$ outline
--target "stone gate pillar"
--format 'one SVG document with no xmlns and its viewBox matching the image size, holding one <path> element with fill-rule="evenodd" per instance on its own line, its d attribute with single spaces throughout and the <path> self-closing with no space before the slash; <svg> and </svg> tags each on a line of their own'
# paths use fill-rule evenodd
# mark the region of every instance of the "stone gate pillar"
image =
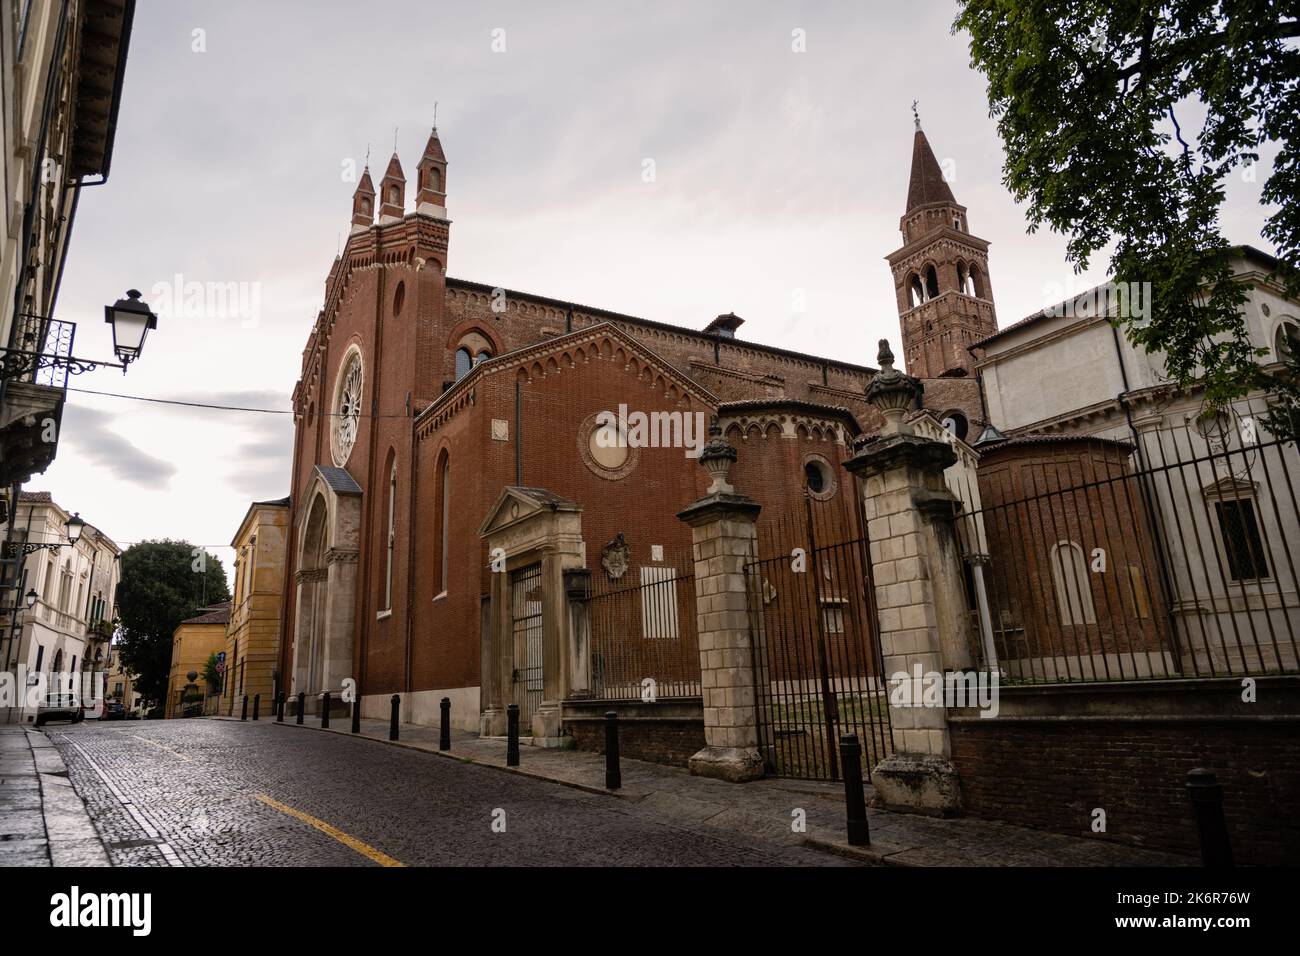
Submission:
<svg viewBox="0 0 1300 956">
<path fill-rule="evenodd" d="M 690 773 L 738 782 L 756 779 L 763 775 L 763 762 L 758 747 L 757 717 L 745 566 L 756 557 L 756 521 L 761 505 L 738 493 L 726 479 L 737 450 L 723 439 L 715 416 L 699 460 L 714 479 L 706 495 L 677 515 L 692 528 L 695 584 L 706 746 L 689 759 Z"/>
<path fill-rule="evenodd" d="M 886 422 L 879 435 L 843 466 L 862 480 L 884 672 L 895 751 L 872 771 L 877 802 L 887 807 L 948 815 L 960 811 L 960 792 L 951 752 L 944 698 L 924 695 L 916 676 L 937 678 L 942 692 L 944 669 L 970 667 L 969 622 L 963 588 L 961 560 L 953 523 L 957 501 L 944 485 L 943 470 L 956 461 L 956 453 L 947 443 L 916 435 L 902 420 L 917 395 L 919 382 L 895 369 L 887 340 L 880 340 L 879 371 L 867 388 L 868 399 L 885 414 Z"/>
</svg>

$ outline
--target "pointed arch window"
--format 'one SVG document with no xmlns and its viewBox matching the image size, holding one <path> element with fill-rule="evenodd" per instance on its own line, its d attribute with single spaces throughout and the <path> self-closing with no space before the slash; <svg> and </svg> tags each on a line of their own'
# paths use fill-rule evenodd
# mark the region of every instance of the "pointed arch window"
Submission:
<svg viewBox="0 0 1300 956">
<path fill-rule="evenodd" d="M 455 356 L 455 379 L 459 380 L 470 371 L 474 363 L 470 350 L 467 348 L 462 347 L 457 349 Z"/>
<path fill-rule="evenodd" d="M 980 277 L 980 271 L 976 265 L 972 264 L 969 269 L 969 273 L 967 277 L 967 294 L 980 298 L 984 298 L 983 283 Z"/>
<path fill-rule="evenodd" d="M 439 477 L 439 504 L 438 517 L 440 528 L 438 593 L 447 594 L 449 578 L 449 527 L 450 505 L 449 482 L 449 457 L 444 452 Z"/>
<path fill-rule="evenodd" d="M 395 536 L 395 504 L 397 492 L 397 469 L 395 460 L 391 468 L 388 495 L 387 524 L 386 565 L 384 609 L 391 610 L 392 606 Z"/>
<path fill-rule="evenodd" d="M 428 171 L 428 180 L 427 182 L 428 188 L 435 192 L 440 192 L 442 189 L 442 181 L 441 174 L 438 168 L 434 167 L 430 167 Z"/>
</svg>

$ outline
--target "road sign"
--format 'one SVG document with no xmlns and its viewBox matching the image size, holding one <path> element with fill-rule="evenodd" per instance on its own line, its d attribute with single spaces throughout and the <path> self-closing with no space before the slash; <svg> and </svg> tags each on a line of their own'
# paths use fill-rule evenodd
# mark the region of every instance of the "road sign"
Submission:
<svg viewBox="0 0 1300 956">
<path fill-rule="evenodd" d="M 216 666 L 217 673 L 224 673 L 225 667 L 224 662 L 219 661 Z"/>
<path fill-rule="evenodd" d="M 217 659 L 219 664 L 224 664 L 226 657 L 226 651 L 220 651 L 217 655 Z"/>
</svg>

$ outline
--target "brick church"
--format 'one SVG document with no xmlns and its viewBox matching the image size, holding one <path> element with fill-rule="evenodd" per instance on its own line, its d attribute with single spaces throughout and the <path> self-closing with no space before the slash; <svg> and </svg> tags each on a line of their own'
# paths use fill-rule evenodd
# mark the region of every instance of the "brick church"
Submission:
<svg viewBox="0 0 1300 956">
<path fill-rule="evenodd" d="M 435 128 L 415 167 L 414 200 L 398 155 L 393 155 L 376 187 L 367 168 L 353 196 L 350 235 L 325 280 L 324 304 L 307 340 L 293 400 L 295 434 L 279 690 L 314 699 L 357 682 L 366 716 L 387 716 L 389 696 L 402 694 L 403 720 L 434 723 L 440 698 L 450 697 L 456 727 L 480 729 L 493 571 L 484 531 L 488 517 L 522 505 L 574 516 L 570 545 L 598 588 L 653 579 L 690 561 L 691 531 L 676 516 L 704 493 L 709 478 L 682 443 L 603 442 L 601 412 L 677 413 L 684 422 L 713 419 L 739 453 L 731 479 L 763 507 L 759 527 L 793 515 L 807 497 L 857 505 L 856 479 L 839 466 L 883 421 L 864 394 L 875 368 L 746 341 L 740 317 L 728 312 L 687 328 L 450 276 L 449 163 Z M 969 346 L 997 331 L 986 242 L 974 236 L 918 123 L 901 226 L 902 246 L 889 255 L 901 325 L 901 358 L 923 387 L 912 414 L 928 413 L 957 438 L 971 441 L 985 423 Z"/>
</svg>

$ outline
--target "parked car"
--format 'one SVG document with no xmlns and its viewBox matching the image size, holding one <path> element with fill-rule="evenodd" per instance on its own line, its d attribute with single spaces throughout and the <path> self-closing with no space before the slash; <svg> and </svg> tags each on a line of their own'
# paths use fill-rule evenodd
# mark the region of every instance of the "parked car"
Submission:
<svg viewBox="0 0 1300 956">
<path fill-rule="evenodd" d="M 84 710 L 76 695 L 67 693 L 54 693 L 47 695 L 44 701 L 39 705 L 35 719 L 35 725 L 40 726 L 51 720 L 66 720 L 76 723 L 84 719 Z"/>
<path fill-rule="evenodd" d="M 114 700 L 105 702 L 101 720 L 122 720 L 126 718 L 126 709 L 122 702 Z"/>
</svg>

